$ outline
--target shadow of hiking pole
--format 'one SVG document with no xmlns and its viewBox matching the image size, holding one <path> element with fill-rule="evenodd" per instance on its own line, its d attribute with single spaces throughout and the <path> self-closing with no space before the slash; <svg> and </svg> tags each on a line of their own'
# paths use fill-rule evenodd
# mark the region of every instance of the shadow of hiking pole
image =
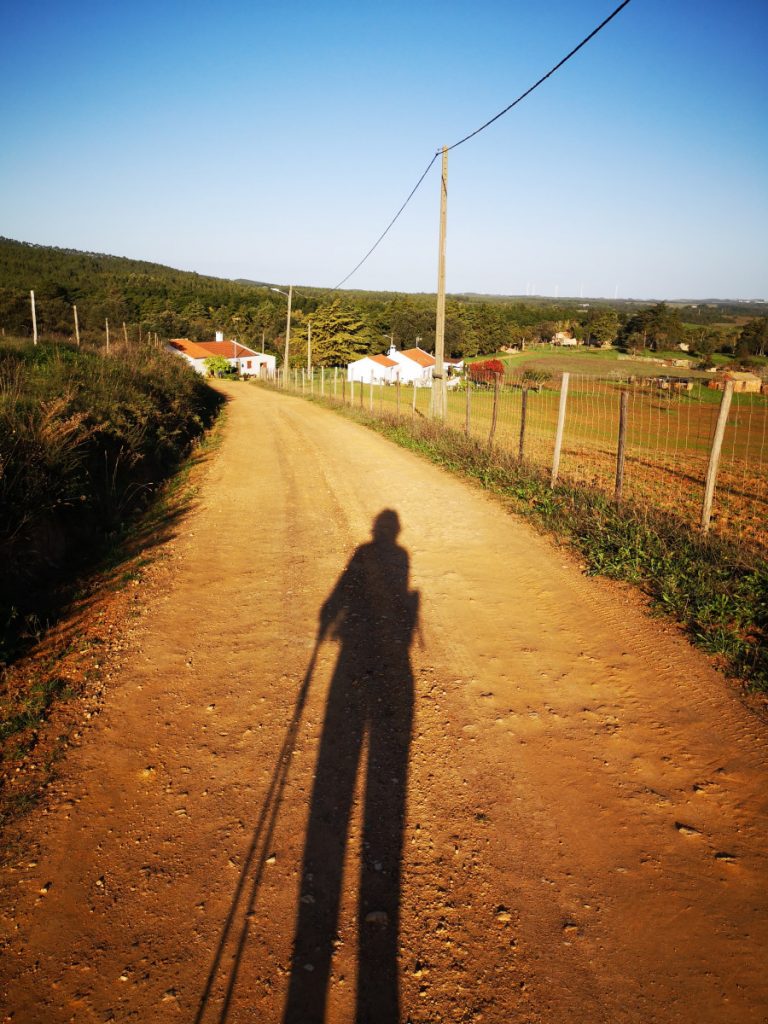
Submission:
<svg viewBox="0 0 768 1024">
<path fill-rule="evenodd" d="M 234 939 L 239 915 L 241 921 L 227 981 L 224 1001 L 217 1017 L 219 1024 L 225 1024 L 235 987 L 243 951 L 248 939 L 249 915 L 255 905 L 279 811 L 300 724 L 316 662 L 322 635 L 318 634 L 306 673 L 298 693 L 293 713 L 272 776 L 270 783 L 237 884 L 194 1020 L 194 1024 L 202 1024 L 209 1008 L 214 985 L 219 974 L 223 973 L 222 962 L 227 945 Z M 248 890 L 248 878 L 255 867 L 255 873 Z"/>
</svg>

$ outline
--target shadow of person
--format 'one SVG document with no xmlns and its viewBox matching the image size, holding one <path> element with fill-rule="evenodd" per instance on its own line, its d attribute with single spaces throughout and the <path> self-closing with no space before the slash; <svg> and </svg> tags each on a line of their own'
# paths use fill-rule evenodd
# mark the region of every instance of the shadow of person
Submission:
<svg viewBox="0 0 768 1024">
<path fill-rule="evenodd" d="M 290 982 L 283 1024 L 313 1024 L 324 1021 L 332 955 L 338 943 L 338 923 L 343 867 L 348 843 L 355 783 L 365 752 L 361 852 L 358 887 L 357 1024 L 393 1024 L 399 1020 L 397 961 L 403 837 L 409 751 L 413 713 L 413 683 L 409 650 L 418 618 L 419 593 L 409 589 L 409 555 L 397 542 L 401 524 L 395 511 L 385 509 L 374 519 L 372 540 L 356 550 L 321 610 L 319 634 L 340 640 L 340 651 L 331 682 L 315 774 L 303 858 L 299 908 L 296 923 Z"/>
</svg>

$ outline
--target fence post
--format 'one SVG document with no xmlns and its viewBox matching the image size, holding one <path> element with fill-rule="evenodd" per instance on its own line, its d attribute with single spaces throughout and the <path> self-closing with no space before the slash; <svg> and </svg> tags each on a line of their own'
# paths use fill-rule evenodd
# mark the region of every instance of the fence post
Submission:
<svg viewBox="0 0 768 1024">
<path fill-rule="evenodd" d="M 369 385 L 369 410 L 372 415 L 374 411 L 374 389 L 373 378 L 372 376 Z"/>
<path fill-rule="evenodd" d="M 498 405 L 500 385 L 500 379 L 501 375 L 498 373 L 494 373 L 494 386 L 493 401 L 491 425 L 488 440 L 488 447 L 492 447 L 497 424 L 498 410 Z"/>
<path fill-rule="evenodd" d="M 569 372 L 563 372 L 561 385 L 558 418 L 553 457 L 551 481 L 551 487 L 555 486 L 558 476 L 567 401 L 569 378 Z"/>
<path fill-rule="evenodd" d="M 417 389 L 416 382 L 414 379 L 413 386 L 412 411 L 412 418 L 415 417 L 416 411 L 417 393 Z"/>
<path fill-rule="evenodd" d="M 466 380 L 466 400 L 465 423 L 465 436 L 469 439 L 471 430 L 471 382 L 468 377 Z"/>
<path fill-rule="evenodd" d="M 323 365 L 321 368 L 321 397 L 325 397 L 325 368 Z"/>
<path fill-rule="evenodd" d="M 30 291 L 31 309 L 33 332 L 33 342 L 35 346 L 38 344 L 38 335 L 34 289 Z"/>
<path fill-rule="evenodd" d="M 78 316 L 77 310 L 77 306 L 73 305 L 74 324 L 76 341 L 77 346 L 80 347 L 80 338 Z"/>
<path fill-rule="evenodd" d="M 122 322 L 122 323 L 124 342 L 127 348 L 128 344 L 128 336 L 127 329 L 125 321 Z"/>
<path fill-rule="evenodd" d="M 527 414 L 528 394 L 529 388 L 523 383 L 521 394 L 521 416 L 519 438 L 518 459 L 522 462 L 524 458 L 524 450 L 526 426 Z"/>
<path fill-rule="evenodd" d="M 628 400 L 629 395 L 627 389 L 622 389 L 620 396 L 619 432 L 618 436 L 617 457 L 614 500 L 618 505 L 621 501 L 622 497 L 625 457 L 626 432 L 627 426 Z"/>
<path fill-rule="evenodd" d="M 105 326 L 106 348 L 106 352 L 109 353 L 110 349 L 110 343 L 109 324 L 108 317 L 105 320 Z"/>
<path fill-rule="evenodd" d="M 712 507 L 724 433 L 733 395 L 734 385 L 733 381 L 727 381 L 725 384 L 712 444 L 706 478 L 701 527 L 704 534 L 708 533 L 710 525 Z"/>
<path fill-rule="evenodd" d="M 396 381 L 396 414 L 399 421 L 400 415 L 400 397 L 401 399 L 400 383 L 399 376 Z"/>
</svg>

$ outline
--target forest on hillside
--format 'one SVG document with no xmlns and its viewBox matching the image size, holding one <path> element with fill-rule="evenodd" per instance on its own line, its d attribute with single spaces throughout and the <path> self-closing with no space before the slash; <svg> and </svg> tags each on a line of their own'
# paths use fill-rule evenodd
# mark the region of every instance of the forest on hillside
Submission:
<svg viewBox="0 0 768 1024">
<path fill-rule="evenodd" d="M 42 336 L 65 339 L 74 335 L 73 306 L 77 306 L 81 337 L 95 344 L 102 343 L 107 320 L 117 336 L 124 329 L 132 341 L 151 333 L 163 338 L 211 339 L 217 329 L 247 345 L 283 354 L 287 298 L 265 283 L 221 279 L 127 258 L 36 245 L 0 238 L 0 329 L 6 336 L 31 336 L 30 290 L 35 290 L 38 330 Z M 468 295 L 451 295 L 446 303 L 446 350 L 452 357 L 471 357 L 550 340 L 557 331 L 567 331 L 579 340 L 599 344 L 618 344 L 638 350 L 672 347 L 685 339 L 702 357 L 719 350 L 744 355 L 763 355 L 768 347 L 765 305 L 738 303 L 699 303 L 691 305 Z M 303 285 L 293 290 L 292 355 L 297 362 L 305 358 L 307 328 L 312 325 L 314 363 L 330 365 L 342 363 L 363 353 L 385 352 L 392 340 L 399 349 L 417 344 L 429 351 L 434 347 L 435 295 L 356 291 L 333 292 Z"/>
</svg>

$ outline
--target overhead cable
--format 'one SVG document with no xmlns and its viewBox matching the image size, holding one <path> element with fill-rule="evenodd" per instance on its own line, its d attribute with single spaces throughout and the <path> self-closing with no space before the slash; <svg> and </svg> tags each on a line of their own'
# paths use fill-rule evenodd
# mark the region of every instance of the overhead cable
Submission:
<svg viewBox="0 0 768 1024">
<path fill-rule="evenodd" d="M 379 237 L 371 248 L 360 261 L 332 290 L 337 290 L 361 267 L 375 250 L 394 225 L 416 192 L 431 168 L 440 153 L 436 152 L 431 159 L 429 163 L 403 204 L 392 219 L 384 231 Z"/>
<path fill-rule="evenodd" d="M 483 131 L 511 110 L 548 79 L 568 61 L 606 26 L 623 8 L 627 6 L 630 0 L 625 0 L 599 25 L 562 59 L 536 82 L 506 107 L 489 120 L 472 132 L 446 148 L 450 151 L 465 143 Z"/>
<path fill-rule="evenodd" d="M 621 4 L 561 60 L 511 103 L 479 127 L 445 149 L 449 151 L 462 145 L 479 134 L 518 105 L 565 64 L 606 26 L 629 4 L 631 0 L 624 0 Z M 442 149 L 438 149 L 406 199 L 384 231 L 361 260 L 332 290 L 338 290 L 367 261 L 392 228 L 426 177 L 433 164 L 442 153 Z"/>
</svg>

